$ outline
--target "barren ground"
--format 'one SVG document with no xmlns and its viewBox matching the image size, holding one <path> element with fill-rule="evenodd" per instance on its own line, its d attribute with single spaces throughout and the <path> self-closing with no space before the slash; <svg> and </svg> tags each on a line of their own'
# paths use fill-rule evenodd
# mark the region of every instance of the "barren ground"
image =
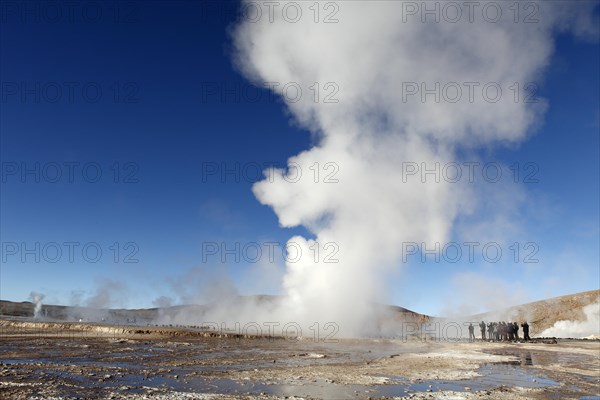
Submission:
<svg viewBox="0 0 600 400">
<path fill-rule="evenodd" d="M 220 337 L 173 329 L 167 331 L 154 329 L 137 334 L 115 327 L 90 331 L 48 329 L 47 325 L 3 323 L 0 336 L 0 399 L 113 399 L 296 398 L 362 399 L 371 398 L 509 399 L 526 398 L 588 398 L 600 395 L 600 341 L 561 340 L 557 343 L 523 343 L 453 342 L 387 339 L 341 340 L 331 343 L 275 338 Z"/>
</svg>

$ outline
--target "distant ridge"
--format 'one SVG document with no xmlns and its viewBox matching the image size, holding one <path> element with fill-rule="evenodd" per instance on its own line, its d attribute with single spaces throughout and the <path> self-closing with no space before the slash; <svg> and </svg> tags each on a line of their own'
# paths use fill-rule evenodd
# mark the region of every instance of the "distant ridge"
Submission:
<svg viewBox="0 0 600 400">
<path fill-rule="evenodd" d="M 583 307 L 597 302 L 600 297 L 600 289 L 597 289 L 533 302 L 460 318 L 465 320 L 478 321 L 527 321 L 531 327 L 531 336 L 536 335 L 548 328 L 552 327 L 557 321 L 565 320 L 572 321 L 583 321 L 586 317 L 583 311 Z M 195 313 L 201 316 L 220 304 L 216 302 L 202 305 L 181 305 L 159 308 L 135 309 L 97 309 L 58 305 L 43 305 L 40 313 L 43 318 L 60 321 L 78 321 L 80 315 L 95 316 L 94 321 L 100 321 L 104 319 L 117 323 L 128 323 L 143 324 L 150 323 L 162 316 L 173 316 L 183 311 Z M 425 323 L 442 318 L 434 318 L 399 306 L 378 304 L 374 306 L 382 311 L 380 323 L 384 325 L 388 322 L 397 321 L 410 321 L 418 323 Z M 22 302 L 16 302 L 0 300 L 0 316 L 9 317 L 32 318 L 34 314 L 34 304 L 28 301 Z M 267 307 L 276 305 L 283 300 L 284 296 L 258 295 L 251 296 L 240 296 L 228 300 L 228 306 L 240 306 L 251 303 Z"/>
<path fill-rule="evenodd" d="M 158 307 L 142 309 L 95 309 L 86 307 L 42 304 L 40 315 L 44 318 L 60 321 L 78 321 L 83 315 L 96 315 L 95 320 L 109 319 L 114 322 L 123 323 L 134 321 L 138 323 L 147 323 L 155 320 L 160 317 L 177 315 L 182 312 L 196 313 L 200 316 L 208 312 L 213 308 L 222 305 L 218 302 L 212 302 L 203 305 L 189 304 L 158 308 Z M 0 300 L 0 316 L 11 317 L 30 318 L 34 316 L 35 305 L 30 301 L 18 302 Z M 427 322 L 430 317 L 399 306 L 375 304 L 375 307 L 381 310 L 386 317 L 394 319 L 399 318 L 419 322 Z M 251 296 L 240 296 L 227 300 L 228 306 L 241 306 L 250 303 L 266 307 L 272 307 L 283 301 L 284 296 L 262 295 L 253 295 Z"/>
</svg>

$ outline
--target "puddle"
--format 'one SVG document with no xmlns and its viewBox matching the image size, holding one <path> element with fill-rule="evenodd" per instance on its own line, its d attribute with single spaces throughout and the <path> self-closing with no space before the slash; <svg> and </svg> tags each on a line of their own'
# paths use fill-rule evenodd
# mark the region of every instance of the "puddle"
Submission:
<svg viewBox="0 0 600 400">
<path fill-rule="evenodd" d="M 551 379 L 540 376 L 529 371 L 525 368 L 520 367 L 519 361 L 500 363 L 484 364 L 476 371 L 483 376 L 470 379 L 454 381 L 442 380 L 423 380 L 416 383 L 404 385 L 393 385 L 379 386 L 374 393 L 379 396 L 395 396 L 402 395 L 413 392 L 424 392 L 429 390 L 433 392 L 447 390 L 460 392 L 471 391 L 487 390 L 502 386 L 511 387 L 539 388 L 544 387 L 559 386 L 559 383 Z M 402 381 L 403 378 L 396 378 Z"/>
<path fill-rule="evenodd" d="M 485 349 L 485 353 L 512 357 L 513 361 L 483 364 L 476 370 L 481 376 L 465 380 L 424 380 L 412 382 L 402 377 L 389 377 L 389 384 L 372 386 L 362 385 L 344 385 L 322 380 L 308 381 L 303 384 L 271 384 L 265 381 L 238 380 L 233 370 L 260 369 L 269 368 L 275 359 L 278 367 L 289 368 L 304 366 L 370 361 L 382 357 L 400 356 L 405 352 L 415 352 L 414 348 L 380 340 L 376 344 L 360 342 L 342 342 L 328 345 L 304 343 L 299 346 L 283 342 L 258 341 L 249 346 L 243 341 L 239 347 L 235 342 L 221 342 L 217 340 L 204 340 L 180 345 L 176 342 L 154 343 L 145 341 L 112 343 L 107 348 L 104 342 L 90 341 L 83 346 L 63 341 L 58 342 L 61 351 L 40 345 L 40 354 L 26 353 L 20 359 L 11 352 L 10 359 L 1 360 L 6 364 L 28 365 L 24 370 L 37 380 L 43 380 L 51 376 L 54 380 L 74 387 L 61 386 L 61 391 L 68 392 L 74 388 L 96 388 L 113 391 L 126 386 L 128 392 L 145 392 L 148 387 L 180 392 L 215 393 L 234 395 L 267 395 L 308 397 L 328 399 L 402 396 L 417 392 L 450 390 L 459 392 L 487 390 L 503 386 L 533 388 L 556 387 L 560 383 L 542 376 L 535 366 L 573 362 L 591 366 L 589 355 L 572 354 L 524 349 L 514 346 L 502 349 Z M 79 373 L 73 368 L 63 368 L 66 366 L 87 366 Z M 328 355 L 323 358 L 306 357 L 311 353 Z M 581 397 L 581 399 L 600 400 L 598 396 Z M 589 377 L 591 383 L 600 383 L 596 377 Z M 213 372 L 220 372 L 215 379 Z M 416 352 L 426 352 L 425 348 Z"/>
<path fill-rule="evenodd" d="M 263 385 L 259 387 L 261 391 L 268 394 L 294 396 L 310 396 L 327 399 L 351 398 L 361 394 L 373 397 L 387 397 L 402 396 L 409 393 L 430 391 L 434 392 L 446 390 L 465 392 L 468 388 L 473 391 L 491 389 L 500 386 L 534 388 L 560 386 L 558 382 L 532 373 L 519 366 L 504 364 L 487 364 L 480 367 L 478 371 L 483 376 L 471 379 L 458 381 L 432 380 L 423 380 L 415 383 L 411 383 L 400 377 L 392 378 L 393 383 L 386 385 L 367 386 L 359 385 L 341 385 L 322 382 L 313 383 L 309 386 L 285 385 Z"/>
<path fill-rule="evenodd" d="M 83 376 L 66 372 L 44 371 L 47 373 L 74 382 L 85 387 L 92 384 L 112 391 L 126 384 L 131 391 L 140 390 L 142 386 L 160 388 L 183 392 L 216 393 L 235 395 L 250 395 L 267 394 L 281 396 L 310 396 L 325 399 L 332 399 L 362 397 L 402 396 L 410 393 L 449 390 L 462 392 L 492 389 L 500 386 L 533 388 L 559 386 L 558 382 L 538 375 L 519 365 L 506 363 L 502 364 L 484 364 L 477 370 L 482 376 L 471 379 L 458 381 L 438 380 L 426 380 L 411 382 L 402 377 L 389 377 L 392 384 L 371 386 L 363 385 L 345 385 L 332 383 L 321 380 L 305 385 L 281 385 L 250 381 L 241 381 L 230 379 L 207 379 L 195 374 L 190 369 L 175 369 L 168 373 L 163 373 L 150 369 L 148 377 L 138 373 L 128 374 L 123 372 L 101 382 L 97 381 L 104 373 L 98 373 L 94 376 Z"/>
<path fill-rule="evenodd" d="M 558 352 L 527 350 L 512 348 L 510 349 L 484 349 L 482 352 L 495 355 L 511 356 L 518 359 L 520 365 L 525 366 L 535 365 L 542 366 L 553 364 L 559 364 L 576 363 L 579 365 L 590 365 L 589 361 L 592 357 L 586 354 L 578 354 Z"/>
<path fill-rule="evenodd" d="M 485 364 L 477 371 L 484 375 L 478 379 L 485 384 L 490 384 L 496 386 L 504 385 L 505 386 L 516 386 L 528 388 L 533 388 L 553 386 L 559 386 L 560 384 L 552 379 L 546 378 L 531 372 L 525 368 L 517 367 L 507 364 Z"/>
</svg>

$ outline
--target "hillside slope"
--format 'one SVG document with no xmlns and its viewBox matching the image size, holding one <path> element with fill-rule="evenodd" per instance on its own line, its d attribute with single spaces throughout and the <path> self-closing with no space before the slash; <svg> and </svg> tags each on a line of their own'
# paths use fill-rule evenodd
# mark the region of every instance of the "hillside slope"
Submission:
<svg viewBox="0 0 600 400">
<path fill-rule="evenodd" d="M 552 298 L 511 307 L 501 310 L 496 310 L 489 312 L 475 315 L 470 318 L 476 321 L 516 321 L 518 322 L 527 321 L 531 327 L 531 336 L 536 336 L 541 334 L 546 330 L 551 328 L 561 321 L 567 321 L 583 323 L 587 321 L 591 323 L 590 318 L 597 318 L 600 311 L 600 304 L 598 304 L 600 297 L 600 289 Z M 596 334 L 600 333 L 600 327 L 596 326 Z M 570 337 L 577 337 L 575 334 Z"/>
</svg>

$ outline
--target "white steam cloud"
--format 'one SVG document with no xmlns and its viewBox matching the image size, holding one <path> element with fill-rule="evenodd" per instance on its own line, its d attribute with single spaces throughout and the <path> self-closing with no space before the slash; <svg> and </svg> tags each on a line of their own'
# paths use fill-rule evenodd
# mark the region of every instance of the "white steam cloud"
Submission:
<svg viewBox="0 0 600 400">
<path fill-rule="evenodd" d="M 45 295 L 44 294 L 33 291 L 32 291 L 29 296 L 31 301 L 34 305 L 34 319 L 40 319 L 42 316 L 42 305 L 43 307 L 42 301 L 45 297 Z"/>
<path fill-rule="evenodd" d="M 323 23 L 324 9 L 317 24 L 311 4 L 302 5 L 302 17 L 294 23 L 282 10 L 288 2 L 282 2 L 270 19 L 265 9 L 259 21 L 243 19 L 234 30 L 235 61 L 244 74 L 259 86 L 266 82 L 278 83 L 277 91 L 290 82 L 302 89 L 302 97 L 288 93 L 284 100 L 295 121 L 312 132 L 317 142 L 314 147 L 288 159 L 289 170 L 273 169 L 266 171 L 266 179 L 254 185 L 253 191 L 260 202 L 273 208 L 283 227 L 306 226 L 314 235 L 314 239 L 294 237 L 289 240 L 302 248 L 302 256 L 297 262 L 288 262 L 283 284 L 287 296 L 286 315 L 304 323 L 335 321 L 344 335 L 360 335 L 373 321 L 372 303 L 386 297 L 381 292 L 386 271 L 399 265 L 403 242 L 443 243 L 450 239 L 457 218 L 476 211 L 478 191 L 463 182 L 403 180 L 402 172 L 408 163 L 426 164 L 430 168 L 437 163 L 461 162 L 468 152 L 493 145 L 519 143 L 538 125 L 547 105 L 541 99 L 534 103 L 523 102 L 523 86 L 530 82 L 542 82 L 542 74 L 552 55 L 554 31 L 575 28 L 579 36 L 594 34 L 597 27 L 591 19 L 594 4 L 587 2 L 536 2 L 535 23 L 524 23 L 522 14 L 515 23 L 511 2 L 491 2 L 503 15 L 494 23 L 481 15 L 486 2 L 480 2 L 471 19 L 465 9 L 460 20 L 453 22 L 428 16 L 423 24 L 423 10 L 408 13 L 408 3 L 424 8 L 424 2 L 380 1 L 337 1 L 336 23 Z M 337 264 L 323 260 L 336 249 Z M 244 10 L 250 13 L 257 2 L 246 1 Z M 325 174 L 334 172 L 336 182 L 325 182 Z M 440 99 L 433 93 L 422 98 L 423 89 L 437 91 Z M 336 93 L 331 97 L 336 103 L 325 102 L 325 95 Z M 316 99 L 315 82 L 321 91 Z M 522 96 L 515 102 L 515 90 Z M 317 180 L 315 170 L 322 172 Z"/>
<path fill-rule="evenodd" d="M 582 321 L 572 320 L 565 320 L 557 321 L 554 326 L 545 330 L 538 335 L 544 337 L 575 338 L 581 338 L 600 339 L 600 297 L 596 302 L 583 307 L 583 312 L 586 319 Z"/>
</svg>

